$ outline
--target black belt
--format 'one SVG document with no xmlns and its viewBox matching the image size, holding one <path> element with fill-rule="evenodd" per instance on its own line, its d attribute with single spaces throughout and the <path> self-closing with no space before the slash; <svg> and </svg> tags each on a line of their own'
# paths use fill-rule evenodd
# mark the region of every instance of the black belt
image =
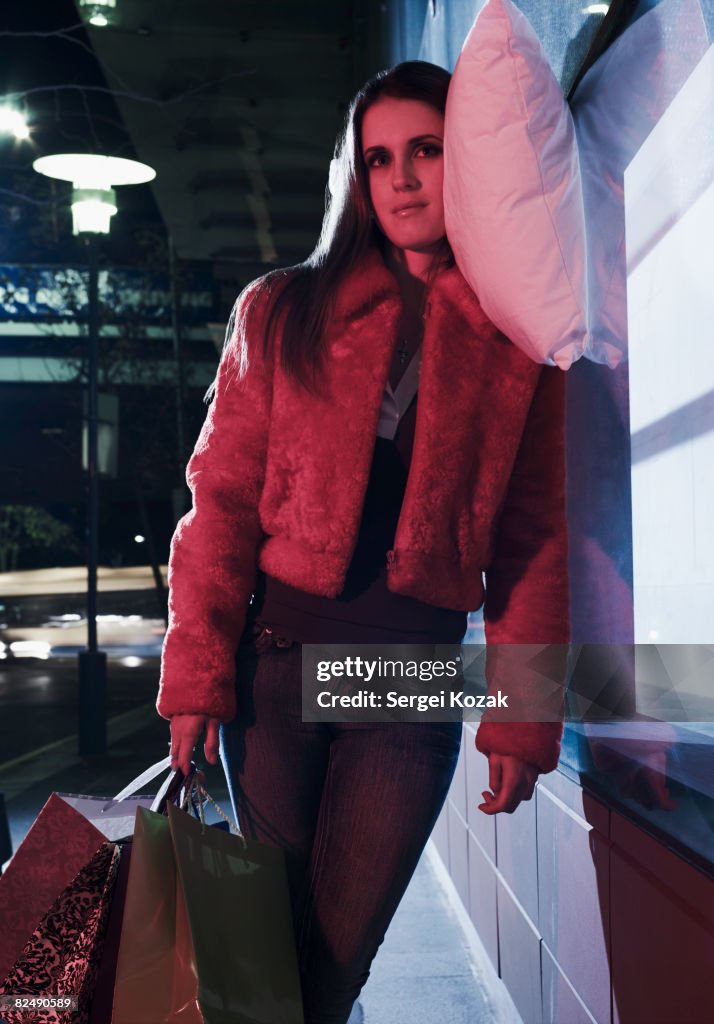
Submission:
<svg viewBox="0 0 714 1024">
<path fill-rule="evenodd" d="M 295 646 L 299 646 L 298 642 L 276 634 L 271 628 L 263 623 L 259 619 L 254 621 L 252 631 L 252 639 L 258 651 L 274 648 L 279 648 L 286 649 Z"/>
</svg>

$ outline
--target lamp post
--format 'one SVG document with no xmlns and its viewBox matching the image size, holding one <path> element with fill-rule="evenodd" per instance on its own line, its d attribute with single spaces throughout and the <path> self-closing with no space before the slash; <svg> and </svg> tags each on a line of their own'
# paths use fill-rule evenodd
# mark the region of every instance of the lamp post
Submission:
<svg viewBox="0 0 714 1024">
<path fill-rule="evenodd" d="M 33 162 L 34 169 L 45 176 L 73 183 L 72 209 L 74 234 L 82 236 L 87 247 L 89 277 L 88 284 L 88 382 L 87 449 L 88 498 L 87 647 L 79 656 L 79 756 L 96 756 L 106 754 L 106 654 L 98 650 L 97 639 L 98 495 L 98 361 L 99 317 L 97 235 L 109 233 L 111 218 L 116 211 L 114 185 L 140 184 L 152 180 L 156 173 L 150 166 L 132 160 L 85 154 L 63 154 L 39 158 Z"/>
</svg>

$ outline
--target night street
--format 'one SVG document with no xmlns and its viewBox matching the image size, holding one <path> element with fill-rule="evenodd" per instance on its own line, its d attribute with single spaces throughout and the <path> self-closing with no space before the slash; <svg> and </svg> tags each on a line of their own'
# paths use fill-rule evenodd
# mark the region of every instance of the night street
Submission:
<svg viewBox="0 0 714 1024">
<path fill-rule="evenodd" d="M 714 1020 L 714 373 L 712 259 L 714 207 L 714 0 L 300 0 L 181 0 L 36 0 L 4 7 L 0 41 L 0 1024 L 24 1024 L 48 1009 L 59 1024 L 147 1024 L 178 1020 L 240 1024 L 712 1024 Z"/>
<path fill-rule="evenodd" d="M 2 745 L 0 756 L 0 771 L 10 762 L 76 734 L 78 714 L 77 699 L 77 657 L 0 663 L 0 741 Z M 108 660 L 107 701 L 107 720 L 125 712 L 154 702 L 158 685 L 158 659 L 127 658 Z M 126 661 L 139 662 L 128 667 Z M 168 725 L 162 723 L 168 737 Z"/>
<path fill-rule="evenodd" d="M 77 658 L 69 657 L 25 664 L 15 663 L 0 668 L 0 690 L 2 759 L 0 763 L 0 792 L 4 795 L 9 821 L 13 850 L 17 847 L 50 793 L 56 791 L 112 796 L 144 769 L 168 754 L 169 725 L 157 715 L 154 706 L 158 675 L 158 660 L 146 660 L 136 667 L 129 667 L 117 660 L 108 660 L 107 703 L 107 755 L 83 760 L 78 755 L 78 711 Z M 220 774 L 218 788 L 225 786 Z"/>
</svg>

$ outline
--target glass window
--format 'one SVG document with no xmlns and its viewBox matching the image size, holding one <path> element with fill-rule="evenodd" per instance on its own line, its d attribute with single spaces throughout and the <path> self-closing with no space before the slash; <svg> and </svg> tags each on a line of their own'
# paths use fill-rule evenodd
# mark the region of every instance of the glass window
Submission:
<svg viewBox="0 0 714 1024">
<path fill-rule="evenodd" d="M 570 534 L 572 627 L 570 715 L 560 764 L 673 846 L 711 866 L 714 824 L 714 714 L 714 541 L 710 523 L 714 522 L 714 350 L 711 344 L 711 240 L 714 234 L 714 52 L 708 40 L 714 29 L 714 0 L 596 4 L 583 0 L 558 4 L 521 0 L 516 4 L 531 21 L 564 91 L 572 103 L 586 184 L 585 203 L 589 258 L 598 275 L 599 318 L 626 354 L 615 367 L 582 359 L 568 371 L 568 514 Z M 393 61 L 419 56 L 453 69 L 475 12 L 468 0 L 401 2 L 391 6 L 399 31 L 392 36 Z M 472 615 L 466 640 L 477 644 L 484 640 L 480 615 Z M 579 75 L 587 56 L 588 75 Z"/>
</svg>

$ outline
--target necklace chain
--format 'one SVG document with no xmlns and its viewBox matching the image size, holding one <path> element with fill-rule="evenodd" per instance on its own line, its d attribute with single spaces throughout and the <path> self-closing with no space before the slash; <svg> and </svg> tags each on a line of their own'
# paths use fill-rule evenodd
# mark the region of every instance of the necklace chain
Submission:
<svg viewBox="0 0 714 1024">
<path fill-rule="evenodd" d="M 411 343 L 413 335 L 408 334 L 404 334 L 399 337 L 397 349 L 397 356 L 400 368 L 403 368 L 407 362 L 410 354 Z M 425 305 L 426 295 L 424 292 L 420 297 L 417 308 L 413 311 L 415 315 L 415 319 L 419 326 L 418 331 L 420 339 L 423 333 L 425 321 Z"/>
</svg>

